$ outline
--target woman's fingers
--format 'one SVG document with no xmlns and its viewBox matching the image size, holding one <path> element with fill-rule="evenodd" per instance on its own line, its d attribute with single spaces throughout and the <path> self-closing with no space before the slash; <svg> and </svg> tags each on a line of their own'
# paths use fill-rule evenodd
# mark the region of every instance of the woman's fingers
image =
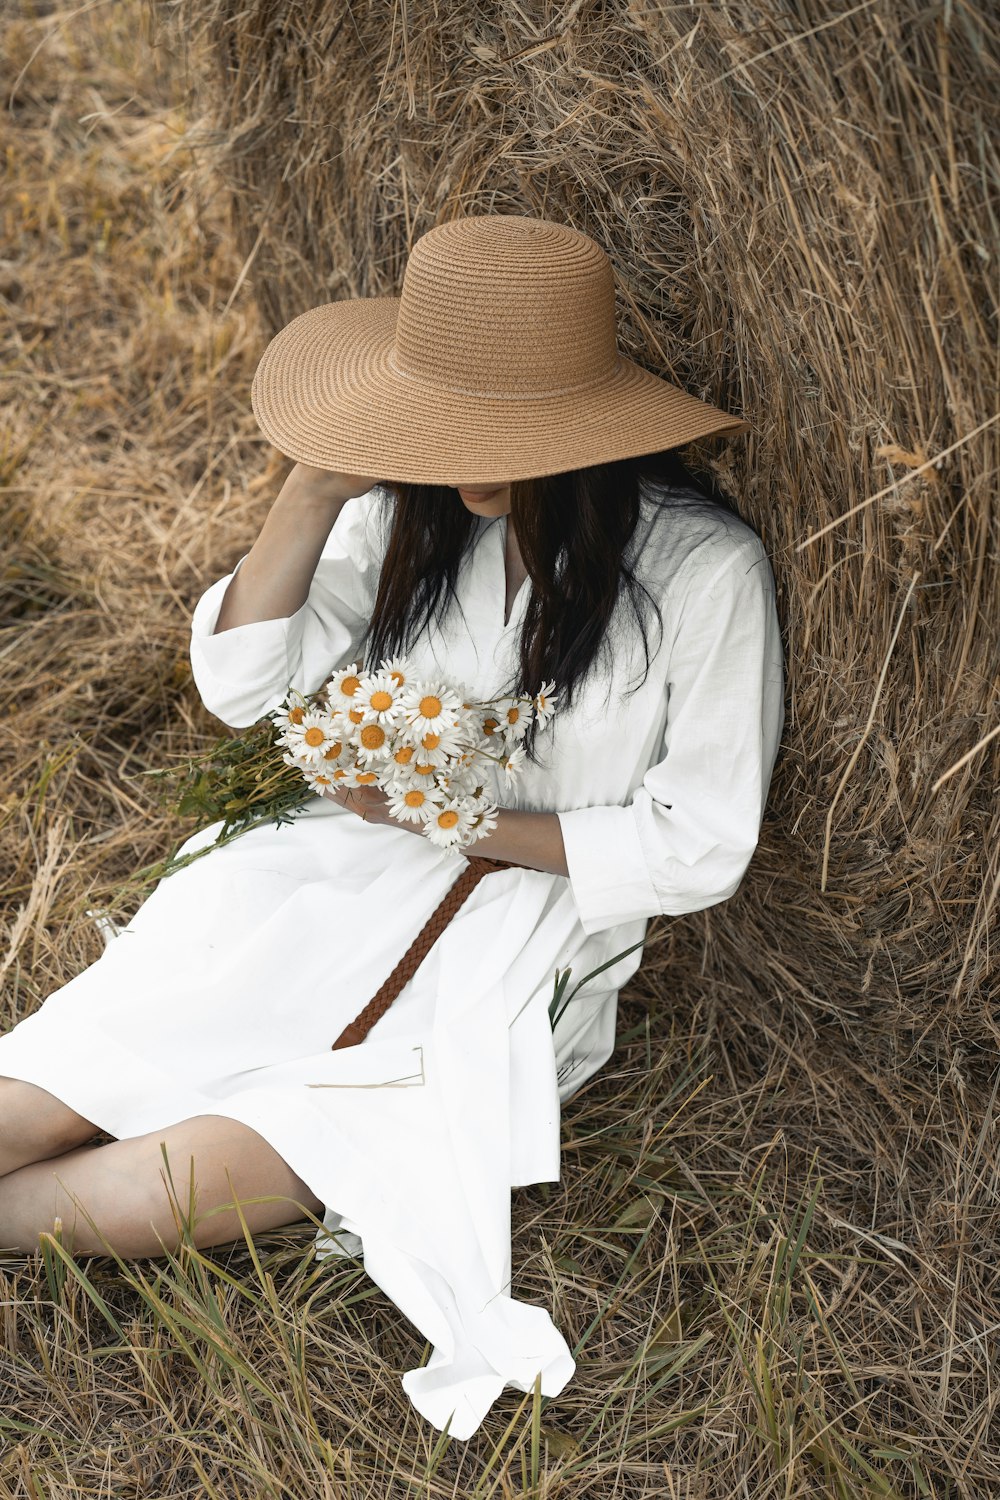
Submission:
<svg viewBox="0 0 1000 1500">
<path fill-rule="evenodd" d="M 325 789 L 322 795 L 345 806 L 367 821 L 395 821 L 387 811 L 388 795 L 379 788 L 367 786 L 345 788 Z"/>
<path fill-rule="evenodd" d="M 379 788 L 371 786 L 363 786 L 359 787 L 346 789 L 349 796 L 354 803 L 368 809 L 387 805 L 388 799 L 386 793 Z"/>
</svg>

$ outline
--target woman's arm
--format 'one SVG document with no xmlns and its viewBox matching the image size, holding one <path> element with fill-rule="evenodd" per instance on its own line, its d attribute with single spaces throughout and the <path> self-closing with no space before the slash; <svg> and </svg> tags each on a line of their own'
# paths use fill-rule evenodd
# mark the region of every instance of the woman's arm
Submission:
<svg viewBox="0 0 1000 1500">
<path fill-rule="evenodd" d="M 254 567 L 242 577 L 252 558 L 249 551 L 228 574 L 214 581 L 197 600 L 191 619 L 190 659 L 195 682 L 206 708 L 234 730 L 251 725 L 282 702 L 290 687 L 307 694 L 319 688 L 333 667 L 355 659 L 370 619 L 381 561 L 381 490 L 377 482 L 357 498 L 344 499 L 345 493 L 366 481 L 328 471 L 306 469 L 305 475 L 294 471 L 274 503 L 252 551 Z"/>
<path fill-rule="evenodd" d="M 625 805 L 611 804 L 579 807 L 558 812 L 572 893 L 583 929 L 589 935 L 622 923 L 658 915 L 676 916 L 698 911 L 729 898 L 739 886 L 756 847 L 784 721 L 783 653 L 772 570 L 761 540 L 755 534 L 727 547 L 722 564 L 714 565 L 714 550 L 698 563 L 681 600 L 667 673 L 668 708 L 660 758 L 649 766 Z"/>
<path fill-rule="evenodd" d="M 462 852 L 468 855 L 495 859 L 546 872 L 567 875 L 568 870 L 559 818 L 556 813 L 534 812 L 502 808 L 498 810 L 496 826 L 492 832 L 464 848 Z M 388 809 L 388 796 L 374 785 L 353 788 L 325 790 L 322 795 L 347 807 L 368 822 L 393 824 L 423 837 L 420 826 L 393 818 Z"/>
<path fill-rule="evenodd" d="M 470 855 L 496 859 L 546 872 L 569 875 L 559 816 L 555 813 L 499 809 L 496 828 L 463 851 Z"/>
<path fill-rule="evenodd" d="M 292 616 L 304 604 L 326 541 L 347 500 L 368 492 L 377 480 L 296 464 L 289 474 L 270 509 L 255 543 L 230 581 L 221 605 L 214 634 L 242 625 Z"/>
</svg>

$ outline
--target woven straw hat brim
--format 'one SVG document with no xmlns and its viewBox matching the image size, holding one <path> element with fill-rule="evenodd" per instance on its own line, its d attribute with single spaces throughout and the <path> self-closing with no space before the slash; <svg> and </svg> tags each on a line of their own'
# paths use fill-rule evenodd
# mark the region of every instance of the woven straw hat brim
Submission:
<svg viewBox="0 0 1000 1500">
<path fill-rule="evenodd" d="M 321 304 L 295 317 L 270 340 L 259 362 L 251 386 L 251 408 L 264 435 L 282 454 L 304 464 L 374 478 L 442 485 L 497 483 L 552 474 L 680 445 L 708 435 L 733 435 L 750 430 L 750 425 L 693 396 L 621 355 L 613 374 L 585 387 L 530 397 L 484 395 L 434 386 L 395 369 L 392 360 L 399 297 L 348 299 Z"/>
</svg>

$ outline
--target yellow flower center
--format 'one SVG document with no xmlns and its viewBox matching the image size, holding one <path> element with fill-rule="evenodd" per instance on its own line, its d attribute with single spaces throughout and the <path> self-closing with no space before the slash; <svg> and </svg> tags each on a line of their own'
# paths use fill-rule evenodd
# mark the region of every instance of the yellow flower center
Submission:
<svg viewBox="0 0 1000 1500">
<path fill-rule="evenodd" d="M 414 752 L 413 746 L 401 746 L 394 754 L 394 760 L 400 764 L 408 764 L 412 759 Z"/>
<path fill-rule="evenodd" d="M 371 707 L 377 711 L 383 711 L 389 709 L 394 701 L 391 694 L 384 690 L 378 690 L 371 694 L 370 703 Z"/>
<path fill-rule="evenodd" d="M 445 828 L 450 828 L 456 825 L 459 820 L 459 814 L 453 810 L 446 810 L 438 815 L 437 822 L 440 827 Z"/>
<path fill-rule="evenodd" d="M 360 679 L 355 675 L 345 676 L 340 685 L 340 691 L 347 696 L 353 696 L 357 691 L 360 685 Z"/>
<path fill-rule="evenodd" d="M 489 717 L 484 722 L 484 732 L 488 735 L 492 735 L 498 726 L 499 721 L 493 717 Z"/>
<path fill-rule="evenodd" d="M 384 744 L 386 737 L 385 731 L 378 725 L 372 724 L 365 726 L 361 731 L 360 737 L 361 743 L 366 749 L 378 749 Z"/>
<path fill-rule="evenodd" d="M 516 706 L 512 706 L 507 712 L 507 719 L 510 724 L 515 724 L 518 720 L 520 716 L 520 711 Z"/>
<path fill-rule="evenodd" d="M 435 767 L 433 765 L 416 762 L 413 767 L 416 774 L 423 775 L 428 775 L 434 772 Z"/>
<path fill-rule="evenodd" d="M 433 695 L 429 695 L 422 698 L 419 705 L 419 713 L 424 717 L 429 719 L 434 718 L 441 714 L 443 706 L 441 700 L 437 697 Z"/>
<path fill-rule="evenodd" d="M 318 784 L 328 786 L 332 784 L 330 779 L 318 772 L 313 779 Z"/>
<path fill-rule="evenodd" d="M 342 779 L 346 777 L 348 773 L 345 769 L 338 769 L 334 771 L 334 779 Z"/>
<path fill-rule="evenodd" d="M 426 799 L 425 793 L 419 789 L 413 789 L 406 792 L 403 799 L 406 805 L 413 807 L 418 807 L 422 805 Z"/>
<path fill-rule="evenodd" d="M 303 708 L 299 706 L 295 706 L 290 710 L 288 716 L 291 723 L 300 724 L 304 717 L 304 712 Z"/>
<path fill-rule="evenodd" d="M 436 748 L 440 742 L 440 735 L 429 732 L 422 738 L 421 744 L 425 749 L 432 750 Z"/>
<path fill-rule="evenodd" d="M 360 772 L 357 776 L 358 783 L 369 784 L 377 780 L 377 774 L 374 772 Z"/>
<path fill-rule="evenodd" d="M 342 753 L 343 747 L 342 742 L 338 741 L 324 753 L 324 759 L 335 759 Z"/>
<path fill-rule="evenodd" d="M 356 724 L 361 722 L 364 716 L 362 710 L 358 709 L 352 709 L 348 712 L 348 716 L 351 721 Z"/>
<path fill-rule="evenodd" d="M 325 740 L 325 736 L 321 728 L 317 726 L 312 726 L 304 733 L 304 740 L 307 745 L 314 747 L 322 744 Z"/>
</svg>

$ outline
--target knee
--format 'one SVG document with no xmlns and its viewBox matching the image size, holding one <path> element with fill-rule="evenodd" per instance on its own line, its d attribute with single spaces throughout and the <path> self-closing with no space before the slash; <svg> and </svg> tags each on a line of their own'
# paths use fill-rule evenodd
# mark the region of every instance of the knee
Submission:
<svg viewBox="0 0 1000 1500">
<path fill-rule="evenodd" d="M 127 1182 L 102 1158 L 103 1147 L 83 1147 L 62 1158 L 31 1163 L 0 1180 L 0 1243 L 25 1253 L 38 1250 L 40 1232 L 54 1233 L 59 1229 L 64 1247 L 72 1255 L 111 1255 L 130 1256 L 162 1253 L 152 1227 L 154 1223 L 164 1234 L 170 1215 L 163 1212 L 168 1202 L 161 1181 L 154 1188 L 140 1177 Z"/>
<path fill-rule="evenodd" d="M 89 1140 L 98 1133 L 99 1127 L 76 1112 L 49 1091 L 28 1081 L 4 1075 L 0 1077 L 0 1176 L 4 1176 L 27 1164 L 49 1159 Z"/>
</svg>

